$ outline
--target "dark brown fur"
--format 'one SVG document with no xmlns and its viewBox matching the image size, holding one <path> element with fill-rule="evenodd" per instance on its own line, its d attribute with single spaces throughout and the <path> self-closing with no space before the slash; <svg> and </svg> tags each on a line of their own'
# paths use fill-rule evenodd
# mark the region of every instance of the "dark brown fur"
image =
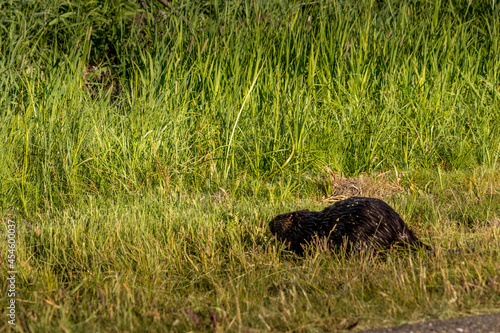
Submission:
<svg viewBox="0 0 500 333">
<path fill-rule="evenodd" d="M 329 249 L 338 250 L 345 246 L 347 252 L 364 250 L 368 249 L 381 250 L 396 246 L 422 247 L 431 251 L 431 248 L 420 241 L 408 227 L 400 216 L 387 204 L 383 201 L 378 199 L 362 197 L 353 197 L 346 200 L 339 201 L 319 212 L 303 210 L 279 215 L 270 222 L 270 231 L 277 236 L 278 240 L 285 242 L 290 250 L 298 254 L 302 254 L 304 250 L 303 246 L 312 243 L 315 239 L 324 240 Z"/>
</svg>

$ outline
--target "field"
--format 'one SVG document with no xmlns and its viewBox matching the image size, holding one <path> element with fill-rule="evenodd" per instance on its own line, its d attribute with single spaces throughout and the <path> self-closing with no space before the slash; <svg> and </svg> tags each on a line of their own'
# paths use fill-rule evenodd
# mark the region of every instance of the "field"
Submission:
<svg viewBox="0 0 500 333">
<path fill-rule="evenodd" d="M 378 1 L 178 0 L 169 2 L 132 0 L 0 1 L 0 229 L 7 240 L 10 220 L 15 222 L 15 263 L 8 261 L 9 242 L 0 242 L 2 276 L 15 267 L 15 298 L 2 291 L 0 332 L 284 331 L 303 332 L 355 330 L 499 311 L 500 296 L 500 4 L 490 1 Z M 382 198 L 392 205 L 435 253 L 390 251 L 384 258 L 344 257 L 313 248 L 303 259 L 290 254 L 270 235 L 267 224 L 277 214 L 300 209 L 320 210 L 336 197 L 362 195 Z M 8 303 L 15 299 L 15 326 L 8 323 Z M 8 291 L 9 281 L 1 278 L 0 288 Z"/>
</svg>

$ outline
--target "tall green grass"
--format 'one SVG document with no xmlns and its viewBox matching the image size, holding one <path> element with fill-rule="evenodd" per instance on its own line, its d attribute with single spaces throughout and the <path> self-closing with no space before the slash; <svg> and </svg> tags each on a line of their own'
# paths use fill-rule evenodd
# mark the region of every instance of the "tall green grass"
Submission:
<svg viewBox="0 0 500 333">
<path fill-rule="evenodd" d="M 469 168 L 479 165 L 498 167 L 500 141 L 499 72 L 499 6 L 490 1 L 432 1 L 347 1 L 302 3 L 293 1 L 173 1 L 175 11 L 164 8 L 165 17 L 158 13 L 157 2 L 150 2 L 146 11 L 136 1 L 113 1 L 22 2 L 4 1 L 0 13 L 0 126 L 1 194 L 3 207 L 17 207 L 29 212 L 41 207 L 63 205 L 82 193 L 110 194 L 120 190 L 133 194 L 149 187 L 168 188 L 173 183 L 211 189 L 244 175 L 266 180 L 317 172 L 323 165 L 346 175 L 390 169 Z"/>
</svg>

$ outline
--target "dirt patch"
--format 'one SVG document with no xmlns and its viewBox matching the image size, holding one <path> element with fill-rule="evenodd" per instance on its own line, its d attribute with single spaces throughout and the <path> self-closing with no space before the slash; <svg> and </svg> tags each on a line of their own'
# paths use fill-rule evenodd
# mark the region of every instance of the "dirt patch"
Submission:
<svg viewBox="0 0 500 333">
<path fill-rule="evenodd" d="M 322 202 L 334 202 L 346 199 L 355 196 L 361 196 L 378 198 L 383 199 L 396 193 L 400 193 L 404 191 L 401 185 L 401 175 L 395 172 L 386 172 L 369 176 L 365 175 L 361 175 L 357 177 L 349 178 L 342 177 L 325 166 L 325 173 L 321 176 L 324 187 L 329 189 L 329 195 L 322 198 Z"/>
<path fill-rule="evenodd" d="M 439 321 L 424 322 L 387 328 L 362 331 L 357 331 L 364 333 L 406 333 L 410 332 L 417 333 L 461 333 L 491 333 L 500 332 L 500 314 L 491 314 L 489 315 L 483 315 Z"/>
</svg>

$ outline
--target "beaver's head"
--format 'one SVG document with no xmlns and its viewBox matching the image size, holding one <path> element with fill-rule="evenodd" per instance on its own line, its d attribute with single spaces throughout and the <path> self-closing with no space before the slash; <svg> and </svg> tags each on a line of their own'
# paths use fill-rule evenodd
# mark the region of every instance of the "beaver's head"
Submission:
<svg viewBox="0 0 500 333">
<path fill-rule="evenodd" d="M 307 215 L 311 213 L 309 210 L 300 210 L 302 211 L 297 211 L 279 215 L 272 220 L 269 224 L 271 233 L 276 235 L 280 238 L 285 237 L 293 232 L 294 227 L 296 228 L 300 226 L 300 221 Z"/>
<path fill-rule="evenodd" d="M 311 238 L 314 232 L 309 224 L 316 222 L 312 215 L 315 213 L 308 210 L 301 210 L 276 216 L 269 224 L 271 233 L 276 235 L 277 239 L 285 242 L 289 250 L 293 251 L 299 254 L 303 253 L 303 249 L 302 245 L 308 242 Z"/>
<path fill-rule="evenodd" d="M 295 212 L 291 213 L 281 214 L 274 218 L 269 224 L 271 233 L 277 235 L 281 235 L 285 233 L 291 228 L 293 224 L 293 220 L 295 216 Z"/>
</svg>

